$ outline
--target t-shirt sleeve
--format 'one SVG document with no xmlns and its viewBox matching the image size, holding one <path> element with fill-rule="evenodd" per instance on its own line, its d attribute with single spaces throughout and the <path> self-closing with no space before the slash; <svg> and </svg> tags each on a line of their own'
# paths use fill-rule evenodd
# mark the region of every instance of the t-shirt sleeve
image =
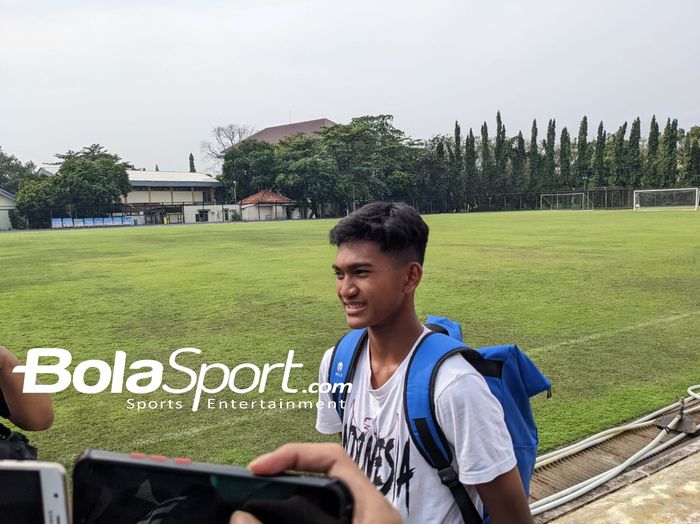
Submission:
<svg viewBox="0 0 700 524">
<path fill-rule="evenodd" d="M 9 419 L 11 415 L 10 411 L 3 393 L 1 389 L 0 391 L 0 416 L 4 417 Z"/>
<path fill-rule="evenodd" d="M 325 434 L 334 434 L 342 431 L 342 422 L 334 406 L 329 392 L 320 392 L 324 388 L 319 388 L 319 394 L 317 408 L 316 428 L 318 432 Z M 328 383 L 328 371 L 332 355 L 333 349 L 332 347 L 323 356 L 320 366 L 318 383 L 323 384 Z"/>
<path fill-rule="evenodd" d="M 486 483 L 514 468 L 516 463 L 511 439 L 505 424 L 503 411 L 499 402 L 491 393 L 484 379 L 476 372 L 455 375 L 436 397 L 436 417 L 447 439 L 451 443 L 460 481 L 466 485 L 472 485 Z"/>
</svg>

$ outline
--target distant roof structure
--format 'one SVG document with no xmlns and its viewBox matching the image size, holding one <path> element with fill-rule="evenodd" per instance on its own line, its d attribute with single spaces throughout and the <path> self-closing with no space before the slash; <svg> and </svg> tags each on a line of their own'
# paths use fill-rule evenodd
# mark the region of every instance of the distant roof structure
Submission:
<svg viewBox="0 0 700 524">
<path fill-rule="evenodd" d="M 15 195 L 7 191 L 0 188 L 0 195 L 1 195 L 11 200 L 15 201 L 16 199 Z"/>
<path fill-rule="evenodd" d="M 278 193 L 268 190 L 263 190 L 255 194 L 247 197 L 239 202 L 240 206 L 261 205 L 270 205 L 274 204 L 279 205 L 292 205 L 295 203 L 291 199 Z"/>
<path fill-rule="evenodd" d="M 127 172 L 131 185 L 135 187 L 217 187 L 223 184 L 208 174 L 202 173 L 159 171 L 127 170 Z M 48 176 L 55 176 L 61 165 L 51 165 L 47 164 L 39 166 L 38 173 Z"/>
<path fill-rule="evenodd" d="M 323 129 L 337 124 L 325 118 L 324 118 L 269 127 L 255 133 L 245 140 L 256 140 L 266 142 L 273 145 L 278 143 L 285 138 L 299 134 L 310 135 L 320 132 Z M 224 153 L 236 147 L 232 146 L 223 151 Z"/>
<path fill-rule="evenodd" d="M 184 186 L 203 187 L 217 187 L 223 184 L 208 174 L 202 173 L 162 171 L 151 171 L 127 170 L 130 183 L 136 187 L 143 187 L 147 186 L 154 187 L 180 187 Z"/>
</svg>

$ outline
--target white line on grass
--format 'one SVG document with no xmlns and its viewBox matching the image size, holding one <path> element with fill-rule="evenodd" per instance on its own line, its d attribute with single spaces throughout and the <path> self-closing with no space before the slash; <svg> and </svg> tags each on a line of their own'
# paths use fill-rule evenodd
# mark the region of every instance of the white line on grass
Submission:
<svg viewBox="0 0 700 524">
<path fill-rule="evenodd" d="M 617 330 L 604 333 L 595 333 L 580 338 L 568 340 L 535 348 L 527 351 L 529 353 L 543 351 L 554 349 L 564 346 L 574 345 L 594 341 L 603 338 L 654 326 L 672 322 L 686 318 L 691 316 L 700 314 L 700 311 L 693 311 L 652 320 L 633 325 L 627 326 Z"/>
</svg>

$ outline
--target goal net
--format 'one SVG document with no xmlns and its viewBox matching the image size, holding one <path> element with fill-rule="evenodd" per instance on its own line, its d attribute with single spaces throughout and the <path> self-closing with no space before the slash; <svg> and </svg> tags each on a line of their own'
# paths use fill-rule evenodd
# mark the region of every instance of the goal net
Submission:
<svg viewBox="0 0 700 524">
<path fill-rule="evenodd" d="M 571 192 L 569 193 L 564 193 L 542 194 L 540 197 L 540 210 L 583 210 L 591 208 L 589 199 L 585 193 L 581 192 Z"/>
<path fill-rule="evenodd" d="M 684 209 L 697 210 L 699 203 L 699 193 L 698 188 L 683 188 L 679 189 L 634 190 L 634 210 L 665 209 L 673 209 L 671 210 Z"/>
</svg>

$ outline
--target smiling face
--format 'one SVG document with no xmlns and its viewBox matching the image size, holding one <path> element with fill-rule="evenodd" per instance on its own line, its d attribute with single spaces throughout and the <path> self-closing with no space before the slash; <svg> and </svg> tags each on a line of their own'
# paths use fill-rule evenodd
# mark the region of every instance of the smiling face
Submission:
<svg viewBox="0 0 700 524">
<path fill-rule="evenodd" d="M 413 292 L 420 279 L 420 265 L 416 262 L 402 262 L 396 257 L 382 252 L 377 243 L 369 241 L 355 241 L 341 244 L 338 249 L 333 268 L 336 274 L 336 291 L 343 307 L 347 323 L 353 329 L 386 325 L 395 322 L 400 315 L 413 312 Z"/>
</svg>

